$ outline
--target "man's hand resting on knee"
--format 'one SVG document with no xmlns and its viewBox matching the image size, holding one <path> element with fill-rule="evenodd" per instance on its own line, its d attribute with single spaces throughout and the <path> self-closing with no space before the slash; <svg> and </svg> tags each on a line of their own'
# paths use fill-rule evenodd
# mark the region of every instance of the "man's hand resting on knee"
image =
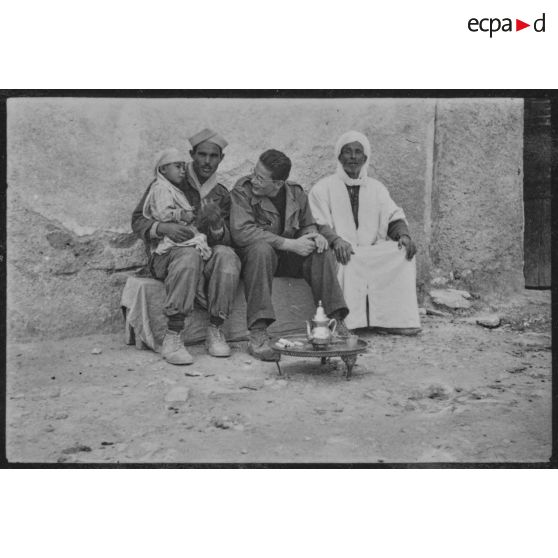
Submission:
<svg viewBox="0 0 558 558">
<path fill-rule="evenodd" d="M 162 236 L 167 236 L 175 242 L 183 242 L 189 240 L 194 237 L 194 233 L 188 225 L 180 223 L 161 223 L 163 222 L 157 224 L 157 233 Z"/>
<path fill-rule="evenodd" d="M 409 235 L 404 234 L 399 238 L 398 245 L 399 249 L 404 247 L 406 251 L 406 259 L 411 260 L 416 253 L 417 249 L 415 244 L 412 240 Z"/>
<path fill-rule="evenodd" d="M 349 263 L 351 255 L 354 254 L 353 248 L 350 242 L 346 241 L 340 237 L 339 237 L 333 242 L 332 246 L 336 256 L 337 261 L 343 265 Z"/>
<path fill-rule="evenodd" d="M 313 240 L 318 253 L 321 253 L 328 249 L 328 242 L 324 236 L 317 232 L 312 232 L 304 235 L 305 238 L 309 238 Z"/>
<path fill-rule="evenodd" d="M 296 239 L 285 239 L 282 248 L 285 251 L 292 252 L 305 257 L 313 253 L 316 248 L 316 244 L 313 239 L 306 235 Z"/>
</svg>

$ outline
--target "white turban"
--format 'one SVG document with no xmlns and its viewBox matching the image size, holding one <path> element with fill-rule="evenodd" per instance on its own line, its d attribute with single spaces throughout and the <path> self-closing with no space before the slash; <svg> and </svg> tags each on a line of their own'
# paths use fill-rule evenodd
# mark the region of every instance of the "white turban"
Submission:
<svg viewBox="0 0 558 558">
<path fill-rule="evenodd" d="M 362 182 L 368 175 L 367 169 L 370 161 L 371 149 L 368 139 L 362 133 L 355 131 L 350 131 L 343 134 L 338 140 L 335 147 L 335 157 L 337 164 L 336 174 L 342 179 L 345 184 L 350 185 L 360 185 Z M 348 176 L 339 161 L 339 156 L 344 146 L 353 142 L 359 142 L 362 146 L 365 154 L 367 158 L 360 171 L 358 178 L 354 179 Z"/>
</svg>

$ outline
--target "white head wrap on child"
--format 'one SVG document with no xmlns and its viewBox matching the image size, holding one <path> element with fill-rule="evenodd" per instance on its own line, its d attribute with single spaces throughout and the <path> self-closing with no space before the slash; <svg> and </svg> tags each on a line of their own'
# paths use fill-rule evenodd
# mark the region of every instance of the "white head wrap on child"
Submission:
<svg viewBox="0 0 558 558">
<path fill-rule="evenodd" d="M 188 159 L 186 156 L 186 154 L 175 148 L 167 148 L 158 154 L 156 163 L 155 168 L 155 176 L 157 176 L 160 167 L 171 163 L 181 162 L 185 163 Z"/>
</svg>

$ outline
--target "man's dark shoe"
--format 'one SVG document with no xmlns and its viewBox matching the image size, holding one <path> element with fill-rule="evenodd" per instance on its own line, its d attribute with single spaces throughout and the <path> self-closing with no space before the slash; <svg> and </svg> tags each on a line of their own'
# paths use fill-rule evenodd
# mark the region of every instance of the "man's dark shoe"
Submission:
<svg viewBox="0 0 558 558">
<path fill-rule="evenodd" d="M 344 321 L 345 320 L 338 320 L 337 325 L 335 332 L 336 336 L 341 339 L 345 339 L 349 337 L 353 333 L 347 327 Z"/>
<path fill-rule="evenodd" d="M 280 360 L 280 354 L 272 348 L 269 342 L 269 337 L 266 329 L 255 329 L 249 331 L 249 336 L 248 353 L 260 360 L 267 361 L 276 362 Z"/>
</svg>

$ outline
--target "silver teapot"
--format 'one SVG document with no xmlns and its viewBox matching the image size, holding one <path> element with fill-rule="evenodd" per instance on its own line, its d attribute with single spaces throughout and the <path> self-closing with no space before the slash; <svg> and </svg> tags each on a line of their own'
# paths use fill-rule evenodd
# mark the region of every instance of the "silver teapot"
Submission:
<svg viewBox="0 0 558 558">
<path fill-rule="evenodd" d="M 337 321 L 334 319 L 329 319 L 324 310 L 320 300 L 313 320 L 306 321 L 307 329 L 307 336 L 309 341 L 315 349 L 326 349 L 331 341 L 337 325 Z M 331 327 L 333 323 L 333 328 Z"/>
</svg>

